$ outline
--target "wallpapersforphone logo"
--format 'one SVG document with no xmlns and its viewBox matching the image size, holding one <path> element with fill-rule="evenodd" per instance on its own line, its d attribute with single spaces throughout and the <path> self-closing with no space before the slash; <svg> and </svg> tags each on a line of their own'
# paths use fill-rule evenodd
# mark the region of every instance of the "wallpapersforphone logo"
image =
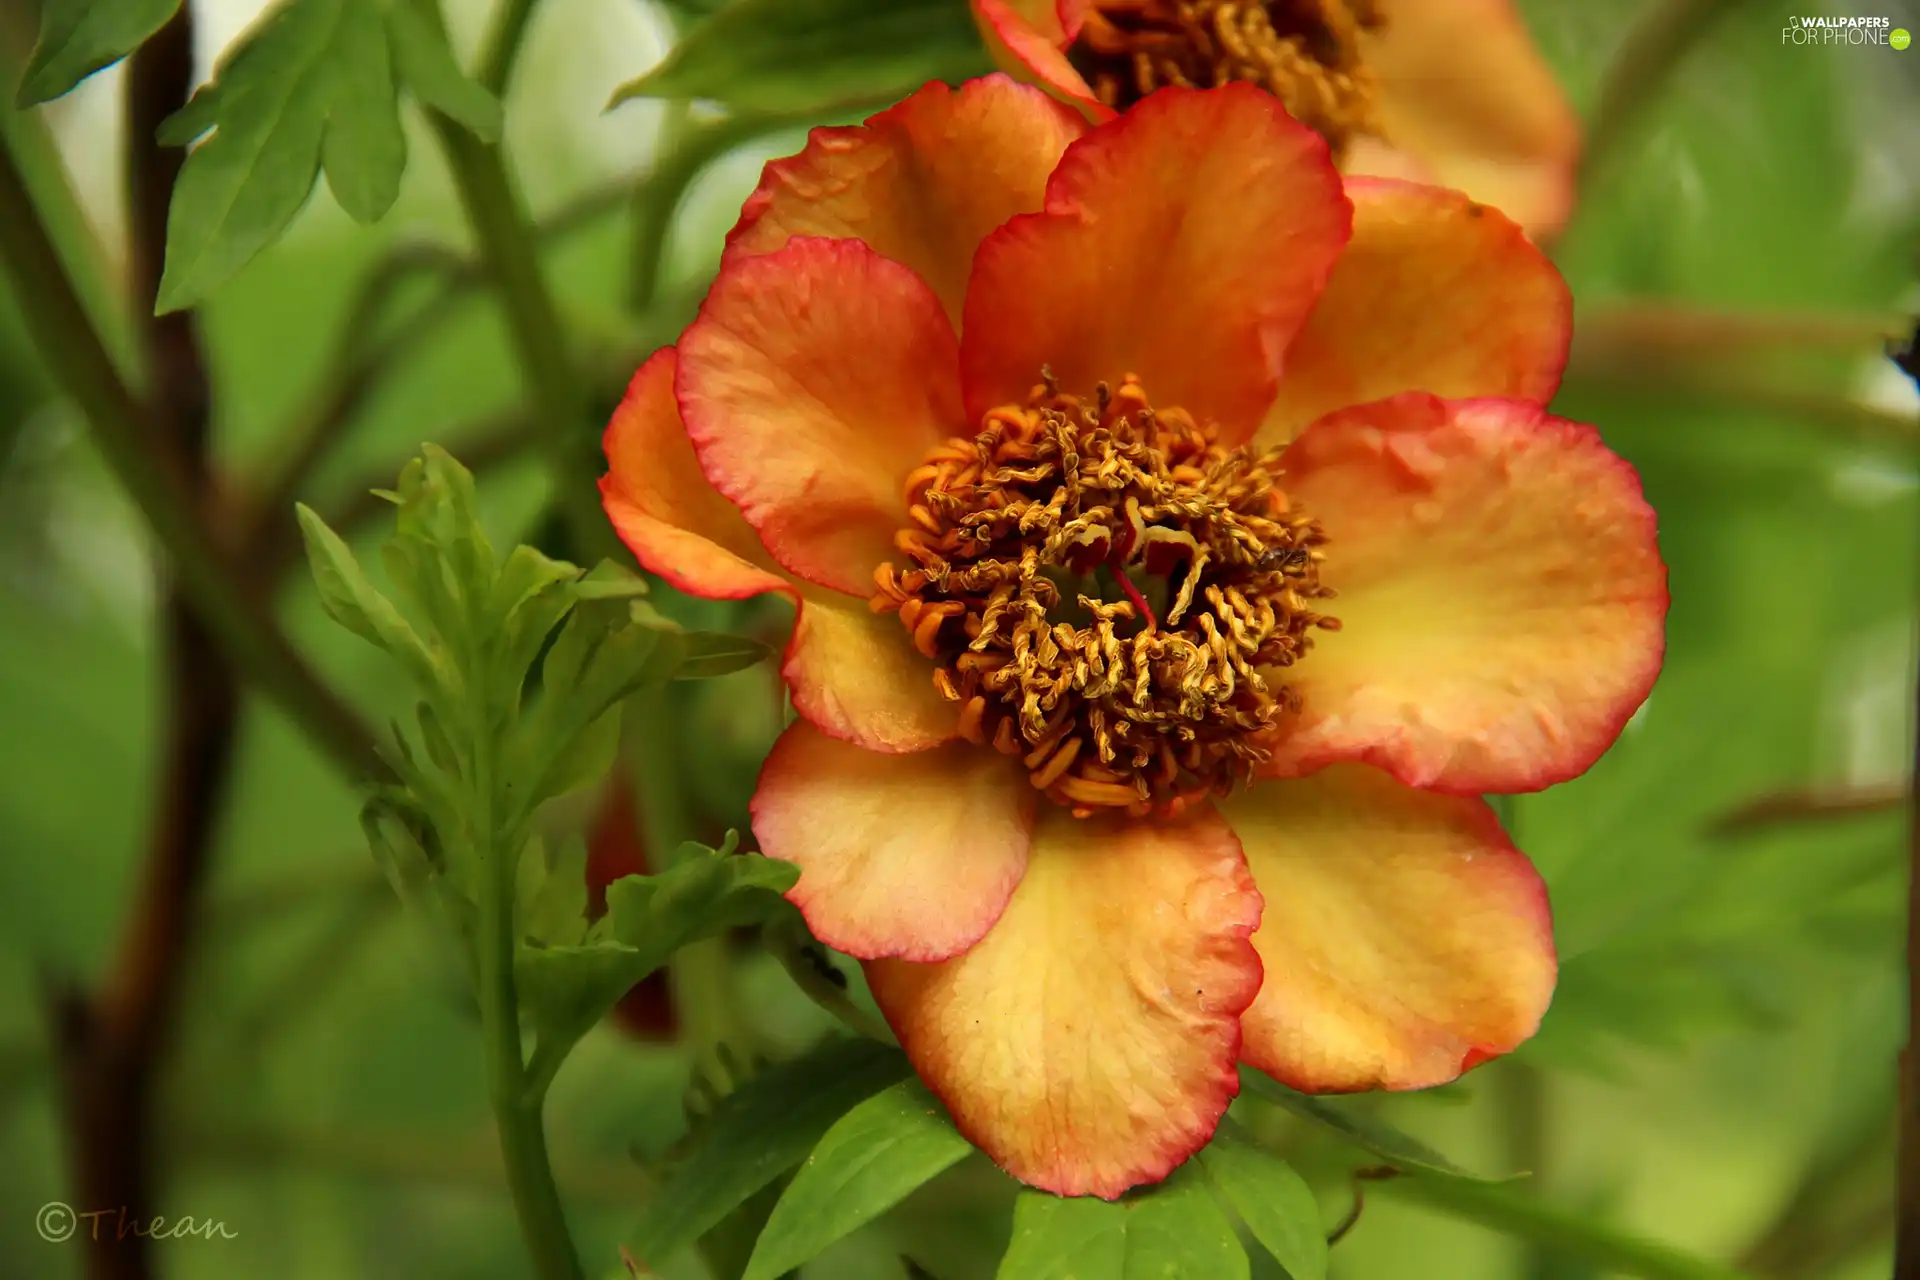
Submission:
<svg viewBox="0 0 1920 1280">
<path fill-rule="evenodd" d="M 125 1207 L 81 1212 L 64 1202 L 54 1201 L 42 1205 L 35 1216 L 35 1230 L 48 1243 L 60 1244 L 78 1237 L 92 1242 L 124 1240 L 133 1237 L 161 1240 L 201 1239 L 207 1240 L 236 1239 L 238 1235 L 219 1220 L 189 1216 L 171 1219 L 156 1215 L 146 1219 L 133 1218 Z"/>
<path fill-rule="evenodd" d="M 1796 16 L 1789 19 L 1789 25 L 1782 29 L 1782 44 L 1830 46 L 1880 46 L 1903 50 L 1908 47 L 1911 38 L 1906 30 L 1893 28 L 1890 19 L 1883 17 Z"/>
</svg>

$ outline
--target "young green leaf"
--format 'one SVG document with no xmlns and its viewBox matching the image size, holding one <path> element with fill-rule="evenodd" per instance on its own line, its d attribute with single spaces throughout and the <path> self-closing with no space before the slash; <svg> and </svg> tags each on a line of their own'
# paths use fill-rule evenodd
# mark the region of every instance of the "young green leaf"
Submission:
<svg viewBox="0 0 1920 1280">
<path fill-rule="evenodd" d="M 800 1163 L 843 1113 L 912 1073 L 906 1057 L 897 1049 L 866 1040 L 830 1039 L 804 1056 L 765 1071 L 724 1099 L 702 1127 L 697 1144 L 648 1204 L 629 1248 L 641 1262 L 658 1265 L 703 1235 L 784 1172 Z"/>
<path fill-rule="evenodd" d="M 851 104 L 898 97 L 930 80 L 960 80 L 992 69 L 966 6 L 951 0 L 734 0 L 691 31 L 655 69 L 617 89 L 609 106 L 637 97 L 715 100 L 738 110 L 781 112 L 822 111 Z"/>
<path fill-rule="evenodd" d="M 1221 1196 L 1231 1205 L 1254 1236 L 1294 1280 L 1326 1280 L 1329 1248 L 1313 1192 L 1285 1160 L 1259 1146 L 1236 1124 L 1226 1120 L 1211 1143 L 1199 1153 L 1199 1163 Z"/>
<path fill-rule="evenodd" d="M 442 35 L 434 30 L 411 5 L 403 0 L 388 7 L 387 20 L 394 58 L 403 79 L 420 104 L 438 111 L 461 124 L 484 142 L 497 142 L 502 127 L 502 108 L 495 96 L 461 71 Z"/>
<path fill-rule="evenodd" d="M 799 871 L 794 864 L 754 854 L 739 854 L 693 846 L 699 853 L 685 857 L 686 844 L 672 865 L 656 876 L 626 876 L 607 887 L 607 914 L 596 927 L 601 935 L 639 948 L 666 945 L 669 950 L 712 933 L 757 923 L 782 902 L 781 896 L 797 882 Z"/>
<path fill-rule="evenodd" d="M 1247 1280 L 1251 1265 L 1232 1225 L 1190 1166 L 1177 1169 L 1164 1183 L 1113 1203 L 1090 1197 L 1065 1198 L 1024 1190 L 1016 1201 L 1012 1240 L 995 1280 L 1138 1280 L 1208 1276 L 1209 1280 Z"/>
<path fill-rule="evenodd" d="M 15 101 L 20 110 L 62 96 L 89 75 L 131 53 L 172 18 L 182 0 L 41 0 L 39 34 Z"/>
<path fill-rule="evenodd" d="M 418 634 L 388 599 L 371 584 L 350 549 L 311 509 L 300 503 L 296 508 L 311 568 L 325 610 L 336 622 L 396 657 L 424 689 L 437 690 L 445 687 L 440 666 Z"/>
<path fill-rule="evenodd" d="M 1416 1139 L 1383 1122 L 1320 1097 L 1304 1094 L 1283 1086 L 1261 1072 L 1243 1067 L 1240 1072 L 1243 1092 L 1253 1094 L 1295 1114 L 1327 1126 L 1349 1140 L 1399 1168 L 1427 1170 L 1473 1180 L 1491 1181 L 1461 1168 Z"/>
<path fill-rule="evenodd" d="M 162 126 L 170 141 L 214 130 L 186 159 L 169 210 L 166 261 L 155 311 L 162 315 L 196 303 L 280 236 L 309 196 L 323 163 L 336 196 L 351 215 L 365 222 L 379 218 L 392 203 L 406 157 L 394 97 L 386 32 L 374 0 L 279 0 L 219 68 L 213 85 Z"/>
<path fill-rule="evenodd" d="M 827 1131 L 776 1206 L 756 1246 L 742 1280 L 775 1280 L 903 1200 L 906 1196 L 968 1155 L 973 1148 L 953 1127 L 940 1103 L 918 1079 L 907 1079 L 854 1107 Z"/>
<path fill-rule="evenodd" d="M 539 803 L 575 792 L 604 778 L 613 765 L 618 754 L 623 707 L 615 706 L 605 712 L 556 756 L 542 775 L 536 790 Z"/>
<path fill-rule="evenodd" d="M 628 876 L 607 887 L 607 914 L 584 933 L 584 940 L 572 945 L 520 947 L 515 966 L 521 1001 L 538 1033 L 532 1075 L 548 1079 L 570 1050 L 628 990 L 663 964 L 679 947 L 735 926 L 756 922 L 798 878 L 793 865 L 754 855 L 730 855 L 704 850 L 654 876 Z"/>
<path fill-rule="evenodd" d="M 397 197 L 406 161 L 406 142 L 399 118 L 391 60 L 378 0 L 341 0 L 342 8 L 331 51 L 335 85 L 322 150 L 322 162 L 330 188 L 341 207 L 358 222 L 369 225 L 385 215 Z"/>
</svg>

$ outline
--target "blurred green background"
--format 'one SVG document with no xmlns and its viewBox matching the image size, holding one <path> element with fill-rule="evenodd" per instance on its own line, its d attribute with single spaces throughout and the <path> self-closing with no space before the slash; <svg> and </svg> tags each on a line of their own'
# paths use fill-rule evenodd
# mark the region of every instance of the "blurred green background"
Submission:
<svg viewBox="0 0 1920 1280">
<path fill-rule="evenodd" d="M 1557 412 L 1592 422 L 1640 469 L 1659 516 L 1673 592 L 1666 673 L 1615 749 L 1585 778 L 1515 804 L 1508 817 L 1551 883 L 1564 966 L 1558 999 L 1535 1043 L 1451 1088 L 1369 1104 L 1474 1169 L 1535 1171 L 1529 1190 L 1556 1208 L 1765 1275 L 1851 1280 L 1889 1272 L 1895 1059 L 1902 1041 L 1903 810 L 1714 829 L 1727 814 L 1773 792 L 1898 788 L 1910 766 L 1920 517 L 1920 401 L 1872 342 L 1793 341 L 1675 357 L 1638 308 L 1671 303 L 1864 324 L 1920 306 L 1920 49 L 1783 47 L 1779 33 L 1792 13 L 1876 14 L 1920 30 L 1920 8 L 1736 3 L 1660 85 L 1640 124 L 1593 180 L 1557 253 L 1580 308 L 1580 346 Z M 356 823 L 357 798 L 275 712 L 252 701 L 164 1105 L 168 1211 L 223 1221 L 236 1239 L 174 1241 L 160 1252 L 169 1277 L 514 1277 L 524 1266 L 493 1149 L 473 1019 L 379 882 Z M 69 1193 L 47 1045 L 44 980 L 99 972 L 127 912 L 154 792 L 157 693 L 151 548 L 68 405 L 52 393 L 11 300 L 0 292 L 0 1276 L 76 1275 L 77 1251 L 36 1237 L 34 1210 Z M 635 311 L 633 187 L 674 109 L 639 102 L 602 114 L 610 90 L 652 64 L 674 38 L 670 14 L 637 0 L 568 0 L 539 8 L 508 106 L 508 142 L 536 215 L 570 219 L 546 259 L 608 409 L 636 359 L 684 323 L 762 161 L 798 148 L 797 126 L 722 155 L 696 178 L 671 223 L 664 267 L 647 307 Z M 358 279 L 396 247 L 468 243 L 439 153 L 416 117 L 401 203 L 371 231 L 316 194 L 293 230 L 205 306 L 220 455 L 238 474 L 271 473 L 324 380 Z M 402 317 L 379 340 L 409 345 L 303 495 L 332 514 L 430 439 L 476 461 L 497 541 L 540 537 L 548 481 L 511 429 L 522 392 L 502 325 L 482 294 L 468 292 L 437 322 Z M 684 1127 L 685 1054 L 610 1023 L 565 1068 L 549 1111 L 556 1161 L 586 1254 L 611 1276 L 657 1157 Z M 5 116 L 66 248 L 108 296 L 119 255 L 117 70 L 41 111 Z M 1339 1280 L 1585 1280 L 1611 1274 L 1588 1261 L 1411 1203 L 1382 1186 L 1333 1256 Z M 976 1158 L 807 1268 L 809 1280 L 902 1280 L 905 1244 L 945 1279 L 993 1274 L 1012 1186 Z M 735 824 L 777 719 L 765 672 L 746 672 L 675 696 L 689 804 L 711 826 Z M 1577 107 L 1590 118 L 1621 39 L 1649 6 L 1633 0 L 1529 0 L 1522 9 Z M 399 709 L 405 685 L 381 655 L 325 621 L 298 573 L 280 596 L 290 631 L 327 676 L 379 719 Z M 829 1024 L 764 957 L 741 953 L 732 998 L 768 1053 L 793 1050 Z M 1352 1154 L 1300 1134 L 1298 1151 L 1332 1224 L 1349 1208 Z M 202 68 L 261 8 L 253 0 L 199 3 Z M 18 2 L 0 7 L 0 60 L 17 69 L 33 26 Z M 477 40 L 485 6 L 450 5 L 457 44 Z M 701 1276 L 691 1256 L 665 1274 Z"/>
</svg>

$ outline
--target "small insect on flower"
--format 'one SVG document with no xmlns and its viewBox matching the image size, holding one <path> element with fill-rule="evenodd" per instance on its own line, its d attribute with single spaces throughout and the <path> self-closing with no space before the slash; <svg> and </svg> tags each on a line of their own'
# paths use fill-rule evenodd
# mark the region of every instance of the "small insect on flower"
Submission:
<svg viewBox="0 0 1920 1280">
<path fill-rule="evenodd" d="M 1560 276 L 1513 222 L 1457 193 L 1395 180 L 1341 178 L 1324 143 L 1258 87 L 1160 88 L 1098 126 L 1039 91 L 997 75 L 954 89 L 934 84 L 859 127 L 816 130 L 801 154 L 771 163 L 730 238 L 720 274 L 692 327 L 639 370 L 607 433 L 607 514 L 641 562 L 683 590 L 723 599 L 778 592 L 797 607 L 781 670 L 797 713 L 763 767 L 751 811 L 761 849 L 802 869 L 790 896 L 819 941 L 857 959 L 900 1044 L 967 1136 L 1017 1179 L 1063 1195 L 1109 1196 L 1163 1177 L 1208 1141 L 1238 1087 L 1238 1062 L 1309 1091 L 1428 1088 L 1530 1037 L 1550 999 L 1557 969 L 1544 885 L 1480 795 L 1537 789 L 1583 772 L 1615 738 L 1659 671 L 1667 595 L 1653 521 L 1634 473 L 1591 429 L 1546 413 L 1566 356 L 1571 307 Z"/>
<path fill-rule="evenodd" d="M 1457 187 L 1501 209 L 1537 236 L 1555 232 L 1571 211 L 1573 173 L 1580 135 L 1573 112 L 1509 0 L 970 0 L 985 42 L 1004 71 L 1042 86 L 1099 122 L 1162 87 L 1250 83 L 1278 96 L 1290 114 L 1326 139 L 1338 164 L 1347 172 L 1420 179 Z"/>
</svg>

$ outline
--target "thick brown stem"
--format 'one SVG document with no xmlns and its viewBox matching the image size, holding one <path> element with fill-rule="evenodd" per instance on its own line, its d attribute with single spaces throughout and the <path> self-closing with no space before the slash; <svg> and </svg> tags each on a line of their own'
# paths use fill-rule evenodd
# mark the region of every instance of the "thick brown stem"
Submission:
<svg viewBox="0 0 1920 1280">
<path fill-rule="evenodd" d="M 185 972 L 196 913 L 232 763 L 239 708 L 238 682 L 221 649 L 179 592 L 169 586 L 159 608 L 165 681 L 164 735 L 152 832 L 139 888 L 116 952 L 95 993 L 68 997 L 61 1018 L 78 1212 L 80 1231 L 90 1275 L 101 1280 L 133 1280 L 154 1274 L 150 1240 L 118 1225 L 149 1222 L 161 1209 L 154 1153 L 155 1095 Z M 208 455 L 209 382 L 192 313 L 151 318 L 164 250 L 167 209 L 185 153 L 154 142 L 158 123 L 185 102 L 193 81 L 191 10 L 185 8 L 132 58 L 128 74 L 126 179 L 129 205 L 129 284 L 140 327 L 149 419 L 204 514 L 218 502 Z"/>
</svg>

